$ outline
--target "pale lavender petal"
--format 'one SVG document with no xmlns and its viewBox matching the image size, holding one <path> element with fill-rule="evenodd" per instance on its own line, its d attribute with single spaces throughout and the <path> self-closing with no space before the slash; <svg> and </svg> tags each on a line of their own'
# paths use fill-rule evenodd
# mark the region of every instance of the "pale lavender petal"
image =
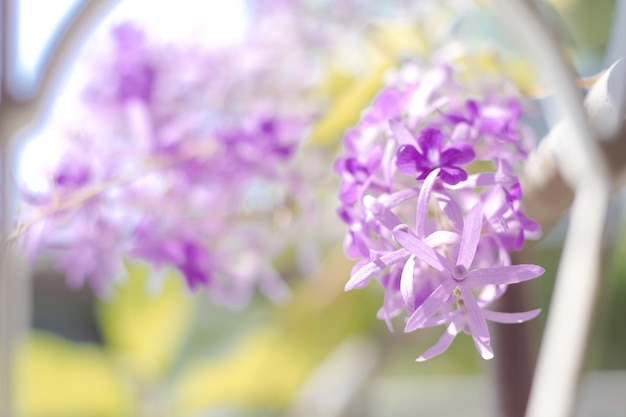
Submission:
<svg viewBox="0 0 626 417">
<path fill-rule="evenodd" d="M 535 309 L 530 311 L 522 312 L 517 312 L 513 313 L 509 312 L 498 312 L 487 310 L 482 310 L 484 318 L 488 320 L 500 323 L 522 323 L 530 320 L 536 317 L 541 313 L 541 309 Z"/>
<path fill-rule="evenodd" d="M 438 271 L 450 270 L 453 268 L 452 264 L 436 252 L 429 246 L 420 239 L 408 231 L 397 227 L 392 231 L 394 239 L 404 247 L 417 256 L 420 260 L 425 262 Z"/>
<path fill-rule="evenodd" d="M 493 358 L 493 352 L 490 345 L 490 339 L 489 332 L 485 318 L 470 289 L 465 285 L 460 285 L 459 287 L 467 313 L 467 324 L 472 335 L 477 349 L 483 358 L 487 360 Z"/>
<path fill-rule="evenodd" d="M 350 279 L 345 286 L 345 291 L 347 291 L 365 286 L 375 274 L 381 271 L 381 269 L 376 262 L 369 262 L 353 273 Z M 410 255 L 406 249 L 402 248 L 384 255 L 378 259 L 378 263 L 383 262 L 387 267 L 401 261 Z"/>
<path fill-rule="evenodd" d="M 413 313 L 408 319 L 405 325 L 404 332 L 411 332 L 423 326 L 447 301 L 450 297 L 456 285 L 453 279 L 450 278 L 443 281 L 432 293 Z"/>
<path fill-rule="evenodd" d="M 405 304 L 410 305 L 413 299 L 414 291 L 414 277 L 415 259 L 415 255 L 411 255 L 408 259 L 405 264 L 402 271 L 400 285 L 401 294 Z"/>
<path fill-rule="evenodd" d="M 468 213 L 466 217 L 457 261 L 457 265 L 462 265 L 469 270 L 475 255 L 481 233 L 482 225 L 482 205 L 478 202 Z"/>
<path fill-rule="evenodd" d="M 426 221 L 428 216 L 428 211 L 431 192 L 440 171 L 439 169 L 435 169 L 428 175 L 423 184 L 418 197 L 416 212 L 416 234 L 418 238 L 423 238 L 425 234 Z"/>
<path fill-rule="evenodd" d="M 462 184 L 457 184 L 451 185 L 450 189 L 473 188 L 483 187 L 497 184 L 504 185 L 512 183 L 514 181 L 515 177 L 506 176 L 500 173 L 496 172 L 485 172 L 487 173 L 482 173 L 470 175 Z"/>
<path fill-rule="evenodd" d="M 421 188 L 419 187 L 412 187 L 414 188 L 404 189 L 395 193 L 379 197 L 378 201 L 388 207 L 392 208 L 402 203 L 419 195 Z"/>
<path fill-rule="evenodd" d="M 475 287 L 490 285 L 505 285 L 518 283 L 535 278 L 543 274 L 545 270 L 541 266 L 524 264 L 522 265 L 516 265 L 495 267 L 472 270 L 467 273 L 466 281 L 468 285 Z"/>
<path fill-rule="evenodd" d="M 432 233 L 423 240 L 429 246 L 434 248 L 439 246 L 448 245 L 454 244 L 460 242 L 460 235 L 455 232 L 443 230 L 439 230 Z"/>
<path fill-rule="evenodd" d="M 413 136 L 403 124 L 395 120 L 389 120 L 389 126 L 395 138 L 399 145 L 415 144 L 416 142 Z"/>
<path fill-rule="evenodd" d="M 363 202 L 364 206 L 371 212 L 380 223 L 390 230 L 393 230 L 397 226 L 404 223 L 388 208 L 377 200 L 373 196 L 369 195 L 364 197 Z"/>
<path fill-rule="evenodd" d="M 455 200 L 448 195 L 447 194 L 437 193 L 437 197 L 440 206 L 442 210 L 446 215 L 456 230 L 462 231 L 464 222 L 462 213 L 461 209 Z"/>
<path fill-rule="evenodd" d="M 452 322 L 447 328 L 436 344 L 431 347 L 419 357 L 415 360 L 418 362 L 422 362 L 444 353 L 449 347 L 459 332 L 459 328 L 458 323 Z"/>
</svg>

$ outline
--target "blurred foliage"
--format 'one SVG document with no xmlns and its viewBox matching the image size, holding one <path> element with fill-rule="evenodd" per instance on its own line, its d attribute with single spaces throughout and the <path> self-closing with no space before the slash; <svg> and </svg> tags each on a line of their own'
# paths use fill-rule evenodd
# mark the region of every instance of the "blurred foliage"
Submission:
<svg viewBox="0 0 626 417">
<path fill-rule="evenodd" d="M 111 417 L 130 415 L 132 401 L 131 394 L 122 377 L 105 351 L 94 345 L 79 345 L 68 342 L 49 334 L 34 332 L 17 349 L 16 365 L 15 400 L 19 416 L 30 417 L 78 417 L 82 416 Z"/>
<path fill-rule="evenodd" d="M 560 28 L 561 35 L 570 43 L 574 49 L 587 50 L 593 54 L 602 55 L 606 47 L 610 35 L 613 12 L 615 5 L 615 0 L 546 0 L 554 9 L 555 13 L 549 13 L 549 17 L 553 24 Z"/>
<path fill-rule="evenodd" d="M 233 407 L 253 412 L 262 408 L 277 413 L 289 407 L 295 396 L 314 370 L 345 338 L 356 334 L 366 336 L 381 352 L 377 374 L 388 375 L 473 373 L 485 366 L 476 354 L 470 337 L 462 335 L 455 340 L 448 353 L 422 364 L 411 364 L 412 360 L 440 337 L 442 329 L 437 328 L 419 334 L 389 333 L 383 322 L 374 318 L 382 300 L 382 291 L 375 285 L 345 294 L 343 289 L 352 265 L 336 247 L 312 276 L 295 284 L 293 298 L 283 307 L 254 302 L 246 313 L 225 311 L 206 305 L 202 294 L 190 295 L 175 272 L 166 273 L 161 291 L 154 294 L 146 293 L 146 286 L 152 272 L 148 267 L 129 263 L 126 283 L 112 299 L 98 301 L 96 311 L 105 345 L 71 343 L 51 334 L 32 332 L 19 348 L 16 358 L 16 405 L 21 417 L 190 416 L 201 415 L 207 410 Z M 359 74 L 350 73 L 337 64 L 329 63 L 326 78 L 319 92 L 331 101 L 331 108 L 313 129 L 311 140 L 314 145 L 337 145 L 345 129 L 353 125 L 383 84 L 385 72 L 405 56 L 426 54 L 431 46 L 415 27 L 379 27 L 373 28 L 368 51 L 371 64 L 369 70 Z M 622 331 L 626 311 L 621 301 L 626 295 L 626 259 L 615 255 L 609 273 L 610 291 L 603 300 L 610 308 L 602 321 L 606 343 L 596 350 L 600 368 L 626 368 L 626 333 Z M 577 44 L 598 51 L 605 47 L 613 1 L 550 0 L 551 4 L 563 17 Z M 479 53 L 459 56 L 456 64 L 468 68 L 468 73 L 511 74 L 524 93 L 532 94 L 536 86 L 536 77 L 527 63 L 512 55 L 504 57 L 490 49 Z M 537 287 L 538 305 L 544 306 L 537 328 L 545 318 L 561 248 L 542 247 L 536 251 L 538 263 L 547 268 Z M 622 233 L 616 253 L 626 252 L 626 234 Z"/>
<path fill-rule="evenodd" d="M 142 381 L 149 381 L 162 378 L 171 366 L 189 329 L 194 311 L 194 298 L 190 296 L 181 279 L 171 272 L 164 277 L 163 286 L 156 295 L 147 293 L 149 274 L 151 270 L 146 266 L 135 264 L 127 264 L 128 279 L 126 283 L 111 300 L 103 300 L 98 303 L 97 310 L 100 326 L 108 349 L 121 365 Z"/>
</svg>

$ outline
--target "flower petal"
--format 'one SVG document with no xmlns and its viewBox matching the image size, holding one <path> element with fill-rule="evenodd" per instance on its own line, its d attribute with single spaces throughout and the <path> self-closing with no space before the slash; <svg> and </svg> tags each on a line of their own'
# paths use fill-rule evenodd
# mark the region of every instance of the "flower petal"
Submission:
<svg viewBox="0 0 626 417">
<path fill-rule="evenodd" d="M 538 277 L 544 273 L 544 269 L 540 266 L 523 264 L 525 265 L 515 265 L 478 269 L 469 271 L 466 278 L 466 282 L 473 287 L 489 285 L 505 285 L 518 283 Z"/>
<path fill-rule="evenodd" d="M 387 207 L 371 195 L 368 195 L 363 198 L 363 203 L 366 209 L 368 209 L 381 224 L 390 230 L 392 230 L 397 226 L 403 224 L 401 220 Z"/>
<path fill-rule="evenodd" d="M 530 311 L 522 312 L 498 312 L 487 310 L 482 310 L 484 316 L 486 320 L 494 321 L 494 322 L 511 324 L 516 323 L 522 323 L 530 320 L 536 317 L 541 313 L 541 309 L 535 309 Z"/>
<path fill-rule="evenodd" d="M 405 264 L 402 271 L 400 283 L 400 289 L 401 295 L 404 301 L 407 305 L 411 304 L 414 297 L 414 279 L 415 259 L 415 255 L 411 255 L 408 259 Z"/>
<path fill-rule="evenodd" d="M 432 233 L 423 240 L 429 246 L 434 248 L 439 246 L 448 245 L 454 244 L 460 242 L 460 235 L 455 232 L 444 230 L 439 230 Z"/>
<path fill-rule="evenodd" d="M 416 360 L 417 362 L 421 362 L 425 361 L 445 352 L 449 347 L 458 333 L 459 333 L 459 327 L 456 322 L 452 322 L 448 327 L 436 344 L 430 348 L 419 357 Z"/>
<path fill-rule="evenodd" d="M 417 142 L 421 152 L 425 155 L 433 151 L 440 154 L 444 144 L 445 139 L 444 136 L 440 130 L 435 128 L 423 128 L 420 132 L 417 138 Z"/>
<path fill-rule="evenodd" d="M 493 351 L 490 345 L 490 337 L 489 332 L 485 318 L 470 289 L 465 285 L 459 285 L 459 287 L 467 313 L 467 324 L 474 340 L 475 345 L 480 354 L 483 359 L 488 360 L 493 358 Z"/>
<path fill-rule="evenodd" d="M 457 260 L 457 265 L 462 265 L 469 270 L 475 255 L 480 237 L 482 226 L 482 206 L 479 201 L 469 212 L 466 217 Z"/>
<path fill-rule="evenodd" d="M 415 138 L 413 136 L 403 124 L 396 120 L 389 120 L 389 126 L 391 130 L 394 137 L 399 145 L 408 145 L 416 143 Z"/>
<path fill-rule="evenodd" d="M 406 175 L 413 176 L 418 174 L 422 170 L 418 170 L 418 161 L 423 162 L 424 158 L 413 145 L 401 145 L 396 152 L 396 165 L 399 171 Z"/>
<path fill-rule="evenodd" d="M 420 190 L 417 203 L 416 214 L 416 234 L 418 238 L 423 238 L 425 234 L 426 222 L 428 215 L 428 211 L 431 192 L 440 171 L 439 169 L 435 169 L 426 178 Z"/>
<path fill-rule="evenodd" d="M 468 176 L 467 172 L 461 168 L 452 166 L 453 167 L 446 167 L 441 168 L 440 177 L 441 181 L 447 184 L 451 185 L 455 185 L 461 182 L 467 180 Z"/>
<path fill-rule="evenodd" d="M 350 279 L 345 286 L 345 291 L 347 291 L 365 286 L 374 275 L 382 270 L 379 266 L 381 262 L 388 267 L 403 260 L 410 255 L 406 249 L 402 248 L 392 252 L 391 252 L 382 256 L 375 262 L 369 262 L 353 273 Z"/>
<path fill-rule="evenodd" d="M 450 297 L 455 287 L 454 279 L 450 278 L 444 280 L 431 294 L 413 313 L 408 319 L 405 325 L 404 332 L 411 332 L 423 326 L 446 302 Z"/>
<path fill-rule="evenodd" d="M 396 227 L 392 233 L 395 240 L 412 253 L 416 255 L 418 259 L 425 262 L 438 271 L 450 270 L 453 268 L 452 264 L 440 255 L 438 254 L 429 246 L 410 232 L 402 227 Z"/>
<path fill-rule="evenodd" d="M 471 162 L 475 159 L 476 155 L 473 149 L 469 144 L 456 142 L 448 147 L 441 153 L 440 157 L 440 161 L 442 165 L 450 166 L 454 166 L 463 165 Z"/>
</svg>

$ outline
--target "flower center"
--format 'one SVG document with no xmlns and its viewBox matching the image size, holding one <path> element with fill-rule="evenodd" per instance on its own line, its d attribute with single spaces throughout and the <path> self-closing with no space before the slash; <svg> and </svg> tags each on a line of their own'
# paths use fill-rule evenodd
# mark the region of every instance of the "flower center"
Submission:
<svg viewBox="0 0 626 417">
<path fill-rule="evenodd" d="M 453 268 L 452 272 L 453 276 L 454 279 L 459 281 L 464 280 L 468 272 L 466 267 L 462 265 L 457 265 Z"/>
</svg>

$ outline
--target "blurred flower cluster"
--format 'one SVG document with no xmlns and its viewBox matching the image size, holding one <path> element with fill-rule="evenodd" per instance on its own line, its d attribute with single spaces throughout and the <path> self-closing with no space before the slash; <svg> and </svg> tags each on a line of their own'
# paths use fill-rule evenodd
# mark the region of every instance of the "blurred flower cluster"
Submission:
<svg viewBox="0 0 626 417">
<path fill-rule="evenodd" d="M 131 20 L 113 25 L 104 39 L 90 44 L 81 63 L 83 69 L 78 104 L 44 133 L 53 140 L 60 136 L 63 150 L 45 173 L 46 186 L 35 191 L 23 186 L 20 230 L 30 258 L 41 252 L 51 255 L 73 288 L 88 282 L 100 296 L 109 293 L 116 278 L 123 275 L 123 258 L 128 257 L 145 261 L 156 268 L 152 284 L 158 287 L 160 271 L 169 266 L 180 272 L 192 290 L 205 286 L 218 302 L 233 306 L 245 305 L 255 287 L 275 302 L 284 299 L 289 290 L 271 261 L 292 242 L 288 238 L 299 221 L 314 227 L 311 182 L 303 180 L 308 171 L 298 161 L 298 151 L 313 120 L 319 115 L 323 101 L 310 92 L 319 76 L 313 53 L 306 49 L 294 15 L 279 3 L 256 12 L 243 39 L 223 47 L 206 47 L 202 41 L 162 42 Z"/>
<path fill-rule="evenodd" d="M 508 323 L 520 322 L 536 317 L 538 310 L 519 313 L 494 312 L 485 308 L 503 295 L 508 285 L 535 278 L 543 273 L 543 269 L 533 265 L 511 265 L 510 251 L 520 250 L 526 239 L 539 237 L 539 225 L 525 216 L 521 204 L 522 192 L 516 173 L 533 145 L 532 132 L 521 123 L 522 103 L 512 83 L 500 77 L 475 76 L 470 79 L 443 52 L 428 62 L 408 61 L 388 77 L 387 83 L 368 109 L 364 111 L 358 124 L 347 132 L 344 139 L 345 153 L 336 161 L 335 170 L 342 178 L 339 215 L 349 227 L 345 242 L 345 252 L 357 261 L 345 289 L 362 288 L 375 277 L 385 290 L 384 304 L 377 315 L 392 328 L 391 318 L 406 314 L 405 332 L 412 332 L 420 328 L 443 325 L 447 328 L 441 339 L 417 360 L 425 360 L 445 351 L 459 332 L 470 333 L 482 357 L 486 359 L 493 357 L 486 320 Z"/>
</svg>

